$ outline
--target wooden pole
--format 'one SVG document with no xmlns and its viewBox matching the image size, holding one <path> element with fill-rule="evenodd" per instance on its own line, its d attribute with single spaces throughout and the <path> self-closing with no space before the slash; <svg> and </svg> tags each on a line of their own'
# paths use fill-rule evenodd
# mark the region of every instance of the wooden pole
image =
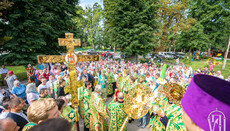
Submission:
<svg viewBox="0 0 230 131">
<path fill-rule="evenodd" d="M 229 40 L 226 52 L 225 51 L 225 55 L 223 65 L 222 70 L 224 70 L 226 65 L 228 53 L 229 51 L 230 41 L 230 37 L 229 35 Z"/>
</svg>

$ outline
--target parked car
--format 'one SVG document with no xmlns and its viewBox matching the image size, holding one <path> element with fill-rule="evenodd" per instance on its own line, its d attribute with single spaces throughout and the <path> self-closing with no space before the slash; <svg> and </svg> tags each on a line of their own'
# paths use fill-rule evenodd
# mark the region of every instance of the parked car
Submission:
<svg viewBox="0 0 230 131">
<path fill-rule="evenodd" d="M 155 56 L 153 57 L 158 58 L 165 58 L 164 55 L 159 54 L 155 54 Z"/>
<path fill-rule="evenodd" d="M 152 58 L 152 54 L 150 53 L 146 55 L 145 58 L 147 59 L 151 59 Z"/>
<path fill-rule="evenodd" d="M 172 59 L 174 58 L 173 54 L 167 52 L 166 54 L 165 52 L 165 58 Z"/>
<path fill-rule="evenodd" d="M 96 55 L 100 53 L 96 51 L 91 49 L 92 50 L 87 50 L 86 53 L 88 54 L 92 54 Z"/>
<path fill-rule="evenodd" d="M 114 55 L 108 51 L 106 51 L 102 53 L 101 56 L 104 57 L 112 57 Z"/>
<path fill-rule="evenodd" d="M 170 53 L 174 56 L 174 60 L 175 59 L 182 57 L 176 52 L 172 52 Z"/>
<path fill-rule="evenodd" d="M 184 59 L 185 53 L 181 52 L 182 53 L 175 52 L 179 57 L 180 59 Z"/>
<path fill-rule="evenodd" d="M 78 55 L 82 55 L 82 51 L 76 51 L 75 54 Z"/>
<path fill-rule="evenodd" d="M 113 59 L 121 59 L 121 55 L 118 51 L 118 53 L 114 53 L 113 55 Z"/>
</svg>

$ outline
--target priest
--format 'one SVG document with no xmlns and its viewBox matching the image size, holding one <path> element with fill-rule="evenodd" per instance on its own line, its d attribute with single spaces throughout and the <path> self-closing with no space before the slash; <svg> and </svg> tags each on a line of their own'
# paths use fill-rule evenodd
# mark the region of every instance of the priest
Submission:
<svg viewBox="0 0 230 131">
<path fill-rule="evenodd" d="M 181 102 L 183 109 L 183 115 L 182 117 L 185 125 L 188 131 L 194 131 L 192 130 L 201 131 L 226 131 L 230 130 L 230 100 L 230 82 L 224 80 L 219 78 L 207 75 L 206 75 L 199 74 L 194 76 Z"/>
<path fill-rule="evenodd" d="M 111 113 L 111 117 L 109 127 L 109 131 L 120 131 L 121 128 L 123 124 L 125 119 L 127 116 L 126 112 L 124 110 L 124 94 L 121 92 L 117 93 L 117 95 L 118 102 L 114 99 L 108 106 L 109 112 Z M 127 130 L 126 126 L 123 130 L 123 131 L 127 131 Z"/>
<path fill-rule="evenodd" d="M 180 102 L 181 102 L 181 98 L 183 97 L 185 90 L 183 87 L 177 84 L 165 84 L 163 87 L 162 85 L 159 87 L 159 91 L 160 93 L 153 103 L 152 112 L 151 116 L 154 116 L 152 123 L 149 124 L 152 125 L 151 131 L 157 131 L 161 130 L 172 131 L 186 131 L 185 126 L 182 119 L 182 110 Z"/>
<path fill-rule="evenodd" d="M 90 112 L 90 131 L 104 131 L 108 130 L 108 122 L 107 120 L 109 117 L 107 110 L 107 108 L 103 100 L 100 95 L 102 91 L 102 87 L 99 85 L 98 84 L 95 88 L 94 93 L 91 94 L 91 98 L 89 102 Z"/>
</svg>

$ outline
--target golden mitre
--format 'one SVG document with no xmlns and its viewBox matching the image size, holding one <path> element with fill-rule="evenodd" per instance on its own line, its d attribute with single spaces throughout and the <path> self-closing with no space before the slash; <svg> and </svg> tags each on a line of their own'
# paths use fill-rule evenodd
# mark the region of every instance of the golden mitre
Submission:
<svg viewBox="0 0 230 131">
<path fill-rule="evenodd" d="M 174 83 L 172 84 L 166 84 L 162 86 L 159 86 L 158 91 L 163 94 L 167 96 L 166 97 L 168 98 L 168 100 L 175 104 L 179 106 L 181 106 L 181 101 L 183 97 L 186 90 L 183 86 L 182 86 L 178 84 Z"/>
</svg>

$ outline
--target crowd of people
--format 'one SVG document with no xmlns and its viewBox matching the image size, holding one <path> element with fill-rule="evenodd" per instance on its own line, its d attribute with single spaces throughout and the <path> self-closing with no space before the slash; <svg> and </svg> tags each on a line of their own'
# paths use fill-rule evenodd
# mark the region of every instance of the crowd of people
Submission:
<svg viewBox="0 0 230 131">
<path fill-rule="evenodd" d="M 196 119 L 208 114 L 199 112 L 200 116 L 194 115 L 198 118 L 191 117 L 197 112 L 190 110 L 188 103 L 198 104 L 200 102 L 190 100 L 195 98 L 200 92 L 193 94 L 194 88 L 201 89 L 209 95 L 196 97 L 205 99 L 209 96 L 216 100 L 217 107 L 224 103 L 227 111 L 230 107 L 226 99 L 230 97 L 224 94 L 230 91 L 224 92 L 217 86 L 214 82 L 221 83 L 222 88 L 229 86 L 230 80 L 230 75 L 225 81 L 220 71 L 215 72 L 213 63 L 210 63 L 209 69 L 206 67 L 195 70 L 184 64 L 169 66 L 162 63 L 158 65 L 152 61 L 143 64 L 139 62 L 135 64 L 129 61 L 116 61 L 111 59 L 107 59 L 96 62 L 84 62 L 76 64 L 77 81 L 83 81 L 83 86 L 78 88 L 78 105 L 79 118 L 84 119 L 84 130 L 97 131 L 114 131 L 127 130 L 126 126 L 122 126 L 129 115 L 125 111 L 125 100 L 131 95 L 129 91 L 134 89 L 141 85 L 144 88 L 148 88 L 152 91 L 153 99 L 148 113 L 142 115 L 137 126 L 141 128 L 146 128 L 146 126 L 152 130 L 186 130 L 186 128 L 191 130 L 198 129 L 207 129 L 207 125 L 200 122 Z M 45 129 L 58 131 L 59 130 L 76 130 L 77 126 L 76 120 L 78 116 L 70 101 L 71 97 L 70 93 L 66 92 L 66 87 L 70 86 L 70 78 L 68 68 L 68 64 L 62 63 L 51 63 L 47 64 L 38 64 L 36 68 L 29 64 L 27 69 L 28 84 L 26 85 L 20 83 L 13 71 L 9 71 L 3 65 L 0 73 L 4 74 L 8 89 L 1 89 L 0 96 L 1 111 L 0 116 L 0 127 L 3 131 L 16 130 L 38 130 Z M 172 96 L 164 94 L 164 86 L 171 86 L 172 92 Z M 210 93 L 205 84 L 214 90 L 221 90 L 216 94 Z M 105 103 L 109 97 L 113 98 L 107 106 Z M 220 93 L 225 99 L 219 99 Z M 147 118 L 151 119 L 147 124 Z M 133 119 L 129 118 L 130 124 Z M 180 91 L 184 91 L 182 95 Z M 182 111 L 184 115 L 182 119 Z"/>
</svg>

